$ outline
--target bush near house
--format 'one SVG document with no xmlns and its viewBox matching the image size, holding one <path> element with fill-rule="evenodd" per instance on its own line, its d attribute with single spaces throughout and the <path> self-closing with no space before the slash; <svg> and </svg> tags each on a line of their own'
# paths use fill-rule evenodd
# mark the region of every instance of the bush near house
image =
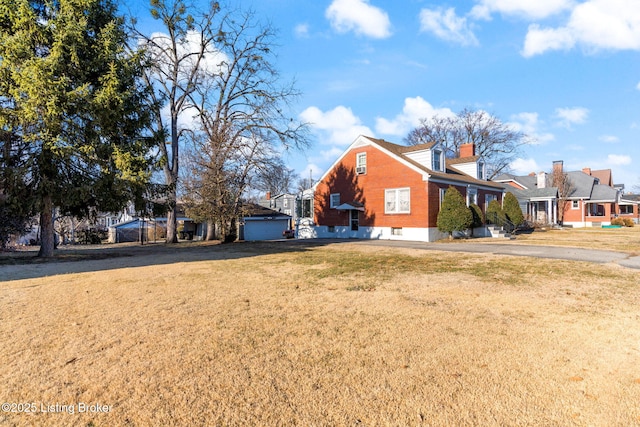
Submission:
<svg viewBox="0 0 640 427">
<path fill-rule="evenodd" d="M 437 218 L 437 229 L 443 232 L 449 233 L 451 238 L 453 231 L 464 231 L 470 228 L 473 223 L 473 216 L 471 210 L 467 207 L 464 199 L 458 190 L 451 185 L 447 190 L 444 197 L 441 208 Z"/>
<path fill-rule="evenodd" d="M 487 223 L 490 223 L 498 225 L 503 225 L 505 218 L 505 214 L 500 204 L 497 200 L 492 200 L 489 204 L 487 208 L 486 217 Z"/>
<path fill-rule="evenodd" d="M 473 219 L 472 227 L 474 228 L 481 227 L 485 222 L 484 214 L 479 206 L 475 204 L 470 204 L 469 208 L 471 211 Z"/>
<path fill-rule="evenodd" d="M 521 209 L 518 201 L 514 194 L 507 192 L 505 196 L 503 206 L 503 210 L 504 214 L 508 220 L 512 222 L 515 227 L 520 226 L 524 221 L 524 216 Z"/>
<path fill-rule="evenodd" d="M 632 219 L 628 218 L 615 218 L 611 220 L 611 225 L 615 225 L 628 227 L 632 227 L 635 225 Z"/>
</svg>

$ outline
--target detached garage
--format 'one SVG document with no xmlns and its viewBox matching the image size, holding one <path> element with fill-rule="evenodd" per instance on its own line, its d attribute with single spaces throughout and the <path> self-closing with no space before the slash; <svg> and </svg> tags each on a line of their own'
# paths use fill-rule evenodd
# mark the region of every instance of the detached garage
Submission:
<svg viewBox="0 0 640 427">
<path fill-rule="evenodd" d="M 240 239 L 247 241 L 274 240 L 283 238 L 283 232 L 291 228 L 291 216 L 280 213 L 271 209 L 255 205 L 250 215 L 244 217 L 240 229 Z"/>
</svg>

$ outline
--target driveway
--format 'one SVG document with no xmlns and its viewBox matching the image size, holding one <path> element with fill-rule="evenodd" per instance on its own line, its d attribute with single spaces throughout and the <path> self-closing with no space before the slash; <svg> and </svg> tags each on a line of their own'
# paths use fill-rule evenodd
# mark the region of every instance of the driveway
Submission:
<svg viewBox="0 0 640 427">
<path fill-rule="evenodd" d="M 621 252 L 599 250 L 567 247 L 530 245 L 513 243 L 476 243 L 468 242 L 434 243 L 406 241 L 376 240 L 349 241 L 355 243 L 393 247 L 413 248 L 420 249 L 456 252 L 489 253 L 502 255 L 523 256 L 540 258 L 582 261 L 605 264 L 614 263 L 629 268 L 640 269 L 640 256 L 632 255 Z"/>
</svg>

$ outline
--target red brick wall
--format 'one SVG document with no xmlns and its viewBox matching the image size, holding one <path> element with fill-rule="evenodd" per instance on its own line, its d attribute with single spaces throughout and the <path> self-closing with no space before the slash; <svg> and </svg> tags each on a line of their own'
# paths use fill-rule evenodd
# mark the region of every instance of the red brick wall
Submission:
<svg viewBox="0 0 640 427">
<path fill-rule="evenodd" d="M 314 206 L 315 220 L 318 225 L 333 226 L 349 226 L 349 211 L 341 211 L 330 208 L 330 194 L 340 193 L 340 203 L 360 202 L 364 204 L 365 211 L 359 213 L 360 226 L 395 227 L 436 227 L 440 203 L 440 188 L 448 189 L 450 184 L 423 181 L 422 174 L 414 170 L 374 147 L 368 146 L 353 149 L 344 156 L 342 160 L 317 186 Z M 385 197 L 385 189 L 410 188 L 410 214 L 386 214 L 384 201 Z M 355 175 L 357 153 L 367 152 L 367 174 Z M 485 195 L 489 193 L 495 194 L 502 203 L 501 191 L 478 190 L 478 202 L 482 209 L 487 210 L 484 205 Z M 466 185 L 455 186 L 466 200 Z"/>
<path fill-rule="evenodd" d="M 344 156 L 342 160 L 318 185 L 316 191 L 315 208 L 316 222 L 320 225 L 348 225 L 349 213 L 330 209 L 330 193 L 341 193 L 341 203 L 357 201 L 364 204 L 365 211 L 360 213 L 360 226 L 399 227 L 427 227 L 428 209 L 428 204 L 426 196 L 426 184 L 422 179 L 421 174 L 406 166 L 376 148 L 369 146 L 353 149 Z M 385 214 L 384 205 L 385 189 L 405 188 L 410 187 L 410 214 Z M 355 175 L 356 155 L 363 152 L 367 152 L 367 174 Z"/>
</svg>

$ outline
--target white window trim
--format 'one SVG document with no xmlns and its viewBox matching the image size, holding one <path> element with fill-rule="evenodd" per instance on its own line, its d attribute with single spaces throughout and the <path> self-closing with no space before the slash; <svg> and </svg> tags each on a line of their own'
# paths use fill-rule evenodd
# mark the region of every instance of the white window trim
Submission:
<svg viewBox="0 0 640 427">
<path fill-rule="evenodd" d="M 433 155 L 432 164 L 433 170 L 439 172 L 443 171 L 443 151 L 439 149 L 433 151 Z M 438 168 L 436 168 L 436 158 L 438 162 Z"/>
<path fill-rule="evenodd" d="M 361 152 L 356 154 L 356 173 L 357 175 L 366 174 L 367 168 L 367 153 L 365 152 Z M 363 159 L 363 161 L 360 160 Z"/>
<path fill-rule="evenodd" d="M 572 210 L 576 210 L 580 209 L 580 204 L 579 200 L 572 200 L 571 208 Z M 574 207 L 574 202 L 577 205 L 575 206 Z"/>
<path fill-rule="evenodd" d="M 340 193 L 331 193 L 330 196 L 330 208 L 334 209 L 335 208 L 340 205 Z M 337 198 L 337 201 L 334 200 L 334 198 Z"/>
<path fill-rule="evenodd" d="M 385 214 L 410 214 L 411 208 L 411 196 L 410 187 L 405 187 L 401 188 L 385 189 L 384 194 Z M 400 194 L 403 190 L 408 192 L 408 208 L 405 210 L 400 210 Z M 393 192 L 394 202 L 395 209 L 389 210 L 387 206 L 388 199 L 387 198 L 389 193 Z"/>
</svg>

